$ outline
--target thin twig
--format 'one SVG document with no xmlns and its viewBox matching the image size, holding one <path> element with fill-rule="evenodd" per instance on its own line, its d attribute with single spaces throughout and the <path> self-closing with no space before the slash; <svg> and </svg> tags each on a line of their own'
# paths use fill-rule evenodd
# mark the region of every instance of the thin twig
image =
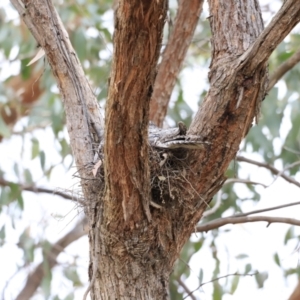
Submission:
<svg viewBox="0 0 300 300">
<path fill-rule="evenodd" d="M 281 177 L 287 181 L 299 187 L 300 187 L 300 183 L 291 177 L 281 173 L 281 171 L 272 166 L 268 164 L 252 160 L 241 156 L 237 156 L 236 159 L 238 161 L 242 162 L 246 162 L 257 166 L 265 168 L 269 170 L 274 174 L 276 175 L 280 174 Z"/>
<path fill-rule="evenodd" d="M 258 274 L 258 272 L 254 272 L 256 273 L 246 274 L 235 273 L 229 274 L 215 278 L 211 280 L 200 284 L 196 289 L 191 292 L 192 293 L 193 293 L 204 285 L 210 283 L 211 283 L 220 279 L 226 278 L 230 276 L 254 276 Z M 188 294 L 187 296 L 183 298 L 183 300 L 187 298 L 187 297 L 192 295 Z"/>
<path fill-rule="evenodd" d="M 230 224 L 237 224 L 255 222 L 266 222 L 268 223 L 267 227 L 272 223 L 281 223 L 293 225 L 298 226 L 300 226 L 300 220 L 289 218 L 278 217 L 262 216 L 246 217 L 248 216 L 242 217 L 236 217 L 232 216 L 234 217 L 221 218 L 211 221 L 205 224 L 198 225 L 196 228 L 197 233 L 198 232 L 207 232 L 214 229 Z"/>
<path fill-rule="evenodd" d="M 219 208 L 222 202 L 221 199 L 222 201 L 222 190 L 219 190 L 217 194 L 217 197 L 216 202 L 213 207 L 203 213 L 203 217 L 206 217 L 216 212 Z"/>
<path fill-rule="evenodd" d="M 288 148 L 287 146 L 284 146 L 281 148 L 285 149 L 285 150 L 297 155 L 298 156 L 300 156 L 300 152 L 293 149 Z"/>
<path fill-rule="evenodd" d="M 242 183 L 246 184 L 259 185 L 263 186 L 265 188 L 269 187 L 268 186 L 259 182 L 252 181 L 250 180 L 235 178 L 230 178 L 225 181 L 224 185 L 232 183 Z"/>
<path fill-rule="evenodd" d="M 279 177 L 283 175 L 285 171 L 286 171 L 300 164 L 300 161 L 297 161 L 287 166 L 281 171 L 277 174 L 273 181 L 270 185 L 272 185 L 277 179 Z"/>
<path fill-rule="evenodd" d="M 256 210 L 245 213 L 241 213 L 231 216 L 232 217 L 242 217 L 254 214 L 270 211 L 280 209 L 289 207 L 297 205 L 300 205 L 300 201 L 296 202 L 294 202 L 282 205 L 271 207 L 264 209 Z"/>
<path fill-rule="evenodd" d="M 50 189 L 48 188 L 38 187 L 31 185 L 25 185 L 18 183 L 7 181 L 1 178 L 0 179 L 0 186 L 4 186 L 17 185 L 21 190 L 28 191 L 36 193 L 44 193 L 61 196 L 62 198 L 73 201 L 82 205 L 86 205 L 84 204 L 86 203 L 77 196 L 71 195 L 61 191 L 57 190 Z"/>
<path fill-rule="evenodd" d="M 193 292 L 189 290 L 189 289 L 186 284 L 182 281 L 180 277 L 178 278 L 177 279 L 178 284 L 185 290 L 185 291 L 192 300 L 197 300 L 197 298 L 192 294 Z"/>
<path fill-rule="evenodd" d="M 289 58 L 278 67 L 272 75 L 270 79 L 267 91 L 268 93 L 280 79 L 290 70 L 300 61 L 300 49 L 296 52 Z"/>
</svg>

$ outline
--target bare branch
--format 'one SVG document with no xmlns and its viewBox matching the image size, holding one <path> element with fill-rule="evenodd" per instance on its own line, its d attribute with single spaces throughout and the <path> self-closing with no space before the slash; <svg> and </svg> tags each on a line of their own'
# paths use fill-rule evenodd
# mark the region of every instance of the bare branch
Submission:
<svg viewBox="0 0 300 300">
<path fill-rule="evenodd" d="M 268 87 L 267 92 L 269 92 L 280 79 L 290 70 L 300 61 L 300 49 L 296 52 L 289 58 L 277 68 L 270 78 Z"/>
<path fill-rule="evenodd" d="M 198 299 L 194 296 L 192 291 L 190 291 L 190 290 L 181 278 L 179 277 L 177 280 L 177 281 L 179 284 L 185 291 L 192 300 L 196 300 Z"/>
<path fill-rule="evenodd" d="M 54 244 L 49 250 L 45 259 L 47 259 L 47 265 L 51 270 L 57 263 L 56 259 L 61 252 L 65 250 L 65 248 L 73 242 L 77 240 L 88 233 L 87 219 L 84 218 L 68 233 Z M 34 294 L 37 289 L 41 283 L 45 274 L 44 271 L 44 266 L 45 262 L 41 262 L 36 268 L 28 277 L 25 285 L 21 292 L 20 292 L 16 298 L 16 300 L 29 300 Z"/>
<path fill-rule="evenodd" d="M 236 273 L 229 274 L 215 278 L 211 280 L 200 284 L 196 289 L 191 292 L 192 293 L 193 293 L 204 285 L 205 285 L 209 283 L 211 283 L 218 280 L 232 276 L 254 276 L 259 273 L 258 272 L 246 274 L 241 274 L 236 272 Z M 186 299 L 187 297 L 191 297 L 191 294 L 189 294 L 182 299 Z"/>
<path fill-rule="evenodd" d="M 279 172 L 281 173 L 278 173 L 271 184 L 272 184 L 276 181 L 278 177 L 282 176 L 284 172 L 300 164 L 300 161 L 297 161 L 287 166 L 281 171 Z"/>
<path fill-rule="evenodd" d="M 49 188 L 38 187 L 31 185 L 25 185 L 13 182 L 7 181 L 3 179 L 0 178 L 0 186 L 4 186 L 17 185 L 21 190 L 28 191 L 36 193 L 44 193 L 61 196 L 62 198 L 73 201 L 82 205 L 83 205 L 87 204 L 77 196 L 70 194 L 68 194 L 62 191 L 58 190 L 49 189 Z"/>
<path fill-rule="evenodd" d="M 289 207 L 297 205 L 300 205 L 300 201 L 298 202 L 294 202 L 282 205 L 271 207 L 264 209 L 257 210 L 251 211 L 247 213 L 241 213 L 231 216 L 234 217 L 242 217 L 254 214 L 270 211 L 280 209 Z"/>
<path fill-rule="evenodd" d="M 218 210 L 222 203 L 222 190 L 219 190 L 217 194 L 217 198 L 216 202 L 214 206 L 208 210 L 207 210 L 203 213 L 203 217 L 206 217 L 210 215 L 215 213 Z"/>
<path fill-rule="evenodd" d="M 259 185 L 264 186 L 262 187 L 267 188 L 267 185 L 263 184 L 262 183 L 249 180 L 237 178 L 230 178 L 225 181 L 224 185 L 234 183 L 242 183 L 246 184 Z"/>
<path fill-rule="evenodd" d="M 157 126 L 161 127 L 165 118 L 171 94 L 175 85 L 176 81 L 178 75 L 190 44 L 203 6 L 203 0 L 180 0 L 173 30 L 170 38 L 162 56 L 162 60 L 159 66 L 154 86 L 152 98 L 150 104 L 150 118 Z"/>
<path fill-rule="evenodd" d="M 237 156 L 236 159 L 236 160 L 241 162 L 245 162 L 265 168 L 271 171 L 273 174 L 278 175 L 285 179 L 287 181 L 299 187 L 300 187 L 300 183 L 294 179 L 289 176 L 282 174 L 282 171 L 280 171 L 274 167 L 268 164 L 255 161 L 241 156 Z"/>
<path fill-rule="evenodd" d="M 281 223 L 293 225 L 298 226 L 300 226 L 300 220 L 289 218 L 276 217 L 262 216 L 249 217 L 245 216 L 247 217 L 230 217 L 217 219 L 212 221 L 205 224 L 198 225 L 196 228 L 197 233 L 198 232 L 207 232 L 214 229 L 230 224 L 237 224 L 253 222 L 267 222 L 268 226 L 272 223 Z"/>
</svg>

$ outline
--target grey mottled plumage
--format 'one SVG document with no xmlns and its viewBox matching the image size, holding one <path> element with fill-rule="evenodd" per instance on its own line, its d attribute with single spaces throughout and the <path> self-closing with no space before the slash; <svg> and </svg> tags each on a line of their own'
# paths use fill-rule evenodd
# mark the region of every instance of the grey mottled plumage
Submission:
<svg viewBox="0 0 300 300">
<path fill-rule="evenodd" d="M 160 149 L 168 149 L 172 150 L 181 148 L 186 149 L 202 149 L 207 142 L 204 142 L 200 136 L 195 136 L 187 135 L 187 128 L 183 122 L 178 122 L 178 127 L 172 128 L 163 129 L 156 126 L 150 121 L 148 131 L 148 136 L 149 146 Z M 98 153 L 95 154 L 94 163 L 99 158 L 99 154 L 103 153 L 104 139 L 104 129 L 101 132 L 101 141 L 98 149 Z"/>
<path fill-rule="evenodd" d="M 180 148 L 191 149 L 201 149 L 207 143 L 202 140 L 200 136 L 193 136 L 187 135 L 187 128 L 183 122 L 178 122 L 178 128 L 173 128 L 163 129 L 156 127 L 151 121 L 149 125 L 148 136 L 149 144 L 153 147 L 165 149 L 176 149 Z"/>
</svg>

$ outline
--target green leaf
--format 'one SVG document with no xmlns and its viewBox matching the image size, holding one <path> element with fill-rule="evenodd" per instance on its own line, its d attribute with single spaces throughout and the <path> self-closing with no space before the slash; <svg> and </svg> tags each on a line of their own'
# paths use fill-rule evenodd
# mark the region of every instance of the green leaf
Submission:
<svg viewBox="0 0 300 300">
<path fill-rule="evenodd" d="M 39 153 L 40 149 L 38 140 L 36 138 L 32 138 L 32 149 L 31 158 L 33 159 L 39 155 Z"/>
<path fill-rule="evenodd" d="M 44 277 L 41 285 L 43 290 L 46 297 L 47 299 L 50 295 L 51 288 L 52 274 L 51 269 L 48 263 L 48 257 L 51 249 L 51 245 L 48 241 L 44 241 L 43 245 L 42 243 L 43 257 L 44 257 L 43 262 L 43 268 L 45 276 Z"/>
<path fill-rule="evenodd" d="M 21 191 L 20 193 L 17 197 L 17 202 L 21 210 L 24 210 L 24 202 Z"/>
<path fill-rule="evenodd" d="M 46 156 L 45 158 L 45 153 L 43 150 L 39 152 L 40 162 L 42 170 L 45 170 L 45 162 Z"/>
<path fill-rule="evenodd" d="M 231 284 L 230 294 L 234 294 L 234 293 L 236 290 L 238 286 L 239 282 L 240 276 L 234 276 Z"/>
<path fill-rule="evenodd" d="M 32 176 L 30 171 L 28 171 L 30 170 L 26 168 L 24 171 L 25 182 L 28 184 L 32 184 L 33 182 Z"/>
<path fill-rule="evenodd" d="M 4 245 L 6 236 L 5 225 L 3 225 L 0 230 L 0 246 L 3 246 Z"/>
<path fill-rule="evenodd" d="M 246 263 L 244 274 L 248 274 L 252 269 L 252 265 L 248 263 L 247 265 Z"/>
<path fill-rule="evenodd" d="M 294 234 L 294 228 L 295 227 L 291 226 L 286 233 L 285 235 L 284 242 L 285 246 L 289 240 L 294 238 L 295 237 Z"/>
<path fill-rule="evenodd" d="M 20 176 L 19 167 L 18 163 L 14 163 L 14 167 L 13 168 L 15 174 L 19 179 Z"/>
<path fill-rule="evenodd" d="M 278 253 L 275 253 L 274 256 L 274 260 L 276 264 L 280 267 L 281 267 L 280 259 Z"/>
<path fill-rule="evenodd" d="M 69 153 L 70 155 L 70 147 L 66 140 L 67 139 L 63 139 L 59 141 L 61 148 L 60 155 L 61 153 L 62 158 L 65 158 Z"/>
<path fill-rule="evenodd" d="M 257 281 L 258 288 L 263 288 L 264 284 L 264 283 L 267 279 L 268 277 L 268 273 L 266 272 L 262 272 L 260 273 L 256 273 L 255 275 L 256 283 Z"/>
<path fill-rule="evenodd" d="M 238 259 L 244 259 L 250 257 L 246 254 L 240 254 L 235 257 Z"/>
<path fill-rule="evenodd" d="M 30 227 L 27 227 L 20 236 L 19 238 L 18 247 L 22 249 L 23 250 L 24 260 L 27 264 L 30 263 L 32 263 L 34 260 L 35 240 L 30 236 Z"/>
<path fill-rule="evenodd" d="M 204 269 L 200 268 L 199 275 L 199 283 L 201 284 L 203 280 L 204 274 L 203 270 Z"/>
<path fill-rule="evenodd" d="M 82 286 L 82 283 L 79 276 L 77 272 L 77 270 L 73 265 L 72 267 L 66 268 L 64 271 L 64 275 L 72 282 L 74 287 L 77 286 Z"/>
<path fill-rule="evenodd" d="M 223 291 L 222 286 L 218 283 L 220 282 L 216 281 L 213 284 L 213 300 L 222 300 Z"/>
</svg>

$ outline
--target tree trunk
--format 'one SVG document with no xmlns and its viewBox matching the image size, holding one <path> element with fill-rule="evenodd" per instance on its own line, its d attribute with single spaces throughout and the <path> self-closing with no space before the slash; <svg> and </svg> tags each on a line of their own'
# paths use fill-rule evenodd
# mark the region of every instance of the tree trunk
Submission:
<svg viewBox="0 0 300 300">
<path fill-rule="evenodd" d="M 168 299 L 168 282 L 170 273 L 183 245 L 189 237 L 215 193 L 219 190 L 225 179 L 224 174 L 230 162 L 235 156 L 241 141 L 251 126 L 254 117 L 258 118 L 260 105 L 265 95 L 267 86 L 267 61 L 273 50 L 300 20 L 300 2 L 286 0 L 282 8 L 264 31 L 258 0 L 210 0 L 210 21 L 212 33 L 212 59 L 209 79 L 211 87 L 187 133 L 190 140 L 201 137 L 206 145 L 201 151 L 182 149 L 174 151 L 154 149 L 148 145 L 147 134 L 150 101 L 155 77 L 167 7 L 167 0 L 119 0 L 115 18 L 114 53 L 106 111 L 104 152 L 99 157 L 102 164 L 98 171 L 97 180 L 92 175 L 95 147 L 101 137 L 101 119 L 96 102 L 73 49 L 50 0 L 40 0 L 24 1 L 26 11 L 17 0 L 11 0 L 45 52 L 61 91 L 67 117 L 67 124 L 73 152 L 80 175 L 86 203 L 86 210 L 90 223 L 90 286 L 92 299 Z"/>
</svg>

